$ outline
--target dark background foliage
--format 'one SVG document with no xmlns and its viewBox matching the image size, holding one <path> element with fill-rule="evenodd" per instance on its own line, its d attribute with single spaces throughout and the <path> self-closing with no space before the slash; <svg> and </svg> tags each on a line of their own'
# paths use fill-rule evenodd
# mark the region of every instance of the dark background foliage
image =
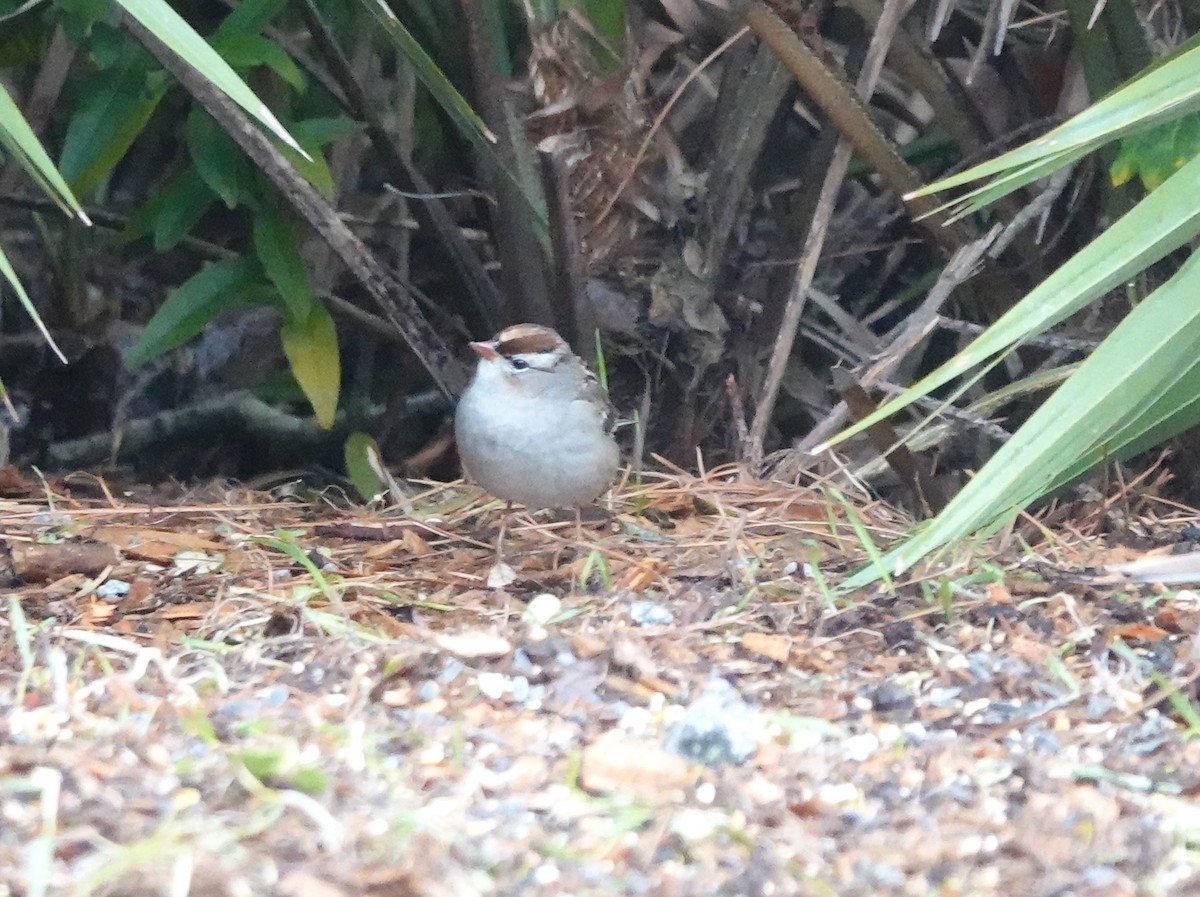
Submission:
<svg viewBox="0 0 1200 897">
<path fill-rule="evenodd" d="M 12 459 L 52 466 L 131 465 L 138 476 L 252 475 L 290 465 L 340 472 L 346 437 L 364 430 L 379 440 L 386 460 L 415 472 L 453 475 L 444 419 L 465 371 L 455 357 L 464 343 L 519 319 L 553 324 L 589 359 L 602 335 L 603 365 L 620 412 L 638 423 L 624 430 L 631 455 L 657 453 L 678 464 L 748 457 L 783 475 L 820 465 L 806 450 L 829 436 L 871 404 L 945 360 L 1193 153 L 1197 127 L 1189 120 L 1140 144 L 1114 145 L 1073 165 L 1053 186 L 1033 185 L 951 227 L 917 219 L 898 194 L 1035 138 L 1194 34 L 1199 23 L 1191 5 L 1110 0 L 1089 30 L 1090 1 L 910 3 L 868 105 L 852 97 L 884 4 L 871 0 L 803 4 L 640 0 L 407 0 L 389 6 L 428 58 L 422 59 L 369 3 L 280 0 L 172 4 L 240 74 L 312 158 L 278 150 L 370 255 L 357 267 L 301 207 L 297 192 L 164 66 L 161 48 L 111 3 L 59 0 L 25 9 L 0 1 L 0 75 L 97 226 L 64 220 L 10 161 L 0 176 L 0 243 L 70 364 L 62 367 L 15 303 L 8 303 L 0 336 L 0 377 L 13 397 Z M 937 451 L 918 460 L 932 492 L 953 493 L 961 469 L 976 468 L 1129 305 L 1179 266 L 1169 257 L 1119 294 L 1061 324 L 1055 338 L 1013 354 L 969 391 L 970 405 L 927 437 Z M 1030 223 L 940 304 L 938 326 L 898 354 L 893 342 L 958 248 L 1031 208 Z M 795 273 L 839 135 L 855 146 L 793 344 L 787 317 Z M 899 475 L 871 462 L 882 442 L 850 443 L 846 458 L 886 494 Z M 806 79 L 764 29 L 774 21 L 796 40 L 813 72 Z M 780 339 L 786 354 L 776 396 L 766 362 Z M 481 118 L 481 127 L 446 103 L 448 83 Z M 885 377 L 862 378 L 886 349 L 893 361 Z"/>
</svg>

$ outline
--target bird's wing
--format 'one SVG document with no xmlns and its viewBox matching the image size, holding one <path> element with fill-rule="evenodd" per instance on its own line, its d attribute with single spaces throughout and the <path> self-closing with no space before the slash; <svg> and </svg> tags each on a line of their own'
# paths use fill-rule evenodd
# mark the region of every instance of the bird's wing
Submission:
<svg viewBox="0 0 1200 897">
<path fill-rule="evenodd" d="M 596 406 L 600 412 L 603 429 L 607 433 L 611 433 L 615 425 L 617 417 L 616 411 L 609 398 L 607 392 L 593 373 L 585 370 L 585 377 L 580 389 L 580 398 Z"/>
</svg>

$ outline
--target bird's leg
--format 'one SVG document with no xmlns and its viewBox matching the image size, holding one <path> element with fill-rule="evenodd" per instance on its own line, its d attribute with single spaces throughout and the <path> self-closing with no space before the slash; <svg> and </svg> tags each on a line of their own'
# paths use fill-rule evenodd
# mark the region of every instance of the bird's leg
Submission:
<svg viewBox="0 0 1200 897">
<path fill-rule="evenodd" d="M 581 509 L 577 506 L 574 509 L 575 519 L 574 557 L 578 558 L 583 544 L 582 537 Z M 556 538 L 557 547 L 554 553 L 551 564 L 552 569 L 557 571 L 562 557 L 569 545 L 569 541 L 565 537 L 560 539 Z M 560 520 L 561 516 L 555 515 Z"/>
<path fill-rule="evenodd" d="M 506 533 L 507 523 L 512 510 L 512 501 L 507 501 L 503 512 L 495 548 L 495 562 L 499 564 L 503 563 L 503 544 Z"/>
<path fill-rule="evenodd" d="M 505 510 L 503 514 L 495 547 L 495 559 L 487 578 L 487 584 L 489 588 L 503 588 L 514 582 L 517 574 L 503 561 L 503 545 L 509 515 L 511 511 L 512 503 L 507 501 Z"/>
</svg>

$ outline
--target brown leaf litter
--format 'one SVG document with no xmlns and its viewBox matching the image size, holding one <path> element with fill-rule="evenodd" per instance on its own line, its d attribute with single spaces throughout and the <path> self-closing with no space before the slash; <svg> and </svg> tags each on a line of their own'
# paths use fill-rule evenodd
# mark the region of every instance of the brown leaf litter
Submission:
<svg viewBox="0 0 1200 897">
<path fill-rule="evenodd" d="M 623 485 L 576 545 L 574 520 L 514 513 L 505 554 L 518 579 L 502 591 L 485 587 L 502 508 L 467 485 L 428 484 L 412 496 L 408 515 L 229 491 L 221 502 L 123 501 L 59 484 L 0 504 L 6 594 L 0 616 L 0 894 L 454 895 L 1155 895 L 1200 893 L 1199 731 L 1200 599 L 1192 590 L 1097 582 L 1076 574 L 1127 538 L 1085 531 L 1084 519 L 1057 525 L 1051 541 L 1023 549 L 1044 531 L 1030 526 L 921 571 L 906 584 L 842 596 L 832 591 L 842 574 L 867 560 L 859 532 L 886 547 L 909 523 L 878 503 L 837 500 L 819 489 L 750 481 L 728 467 L 699 477 L 658 475 Z M 1131 522 L 1144 547 L 1166 543 L 1193 517 L 1151 502 Z"/>
</svg>

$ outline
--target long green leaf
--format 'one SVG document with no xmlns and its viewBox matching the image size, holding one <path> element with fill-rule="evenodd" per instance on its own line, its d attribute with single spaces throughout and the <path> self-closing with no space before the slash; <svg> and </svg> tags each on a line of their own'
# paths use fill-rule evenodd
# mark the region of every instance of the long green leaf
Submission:
<svg viewBox="0 0 1200 897">
<path fill-rule="evenodd" d="M 496 138 L 459 92 L 408 29 L 404 25 L 384 0 L 358 0 L 383 28 L 384 32 L 413 66 L 416 76 L 455 123 L 465 138 L 486 152 L 493 152 L 496 147 Z"/>
<path fill-rule="evenodd" d="M 216 196 L 200 176 L 198 167 L 193 166 L 183 170 L 180 175 L 159 193 L 152 222 L 153 234 L 153 245 L 156 252 L 164 252 L 176 245 L 189 234 L 201 219 L 216 203 Z"/>
<path fill-rule="evenodd" d="M 203 109 L 197 107 L 191 110 L 186 120 L 183 133 L 188 150 L 196 171 L 210 189 L 218 194 L 228 209 L 236 208 L 250 190 L 254 181 L 253 170 L 247 158 L 236 144 Z"/>
<path fill-rule="evenodd" d="M 335 326 L 332 318 L 323 306 L 317 305 L 304 320 L 289 320 L 282 326 L 281 333 L 283 347 L 294 376 L 312 405 L 318 425 L 327 430 L 334 425 L 340 386 L 340 358 Z"/>
<path fill-rule="evenodd" d="M 1200 355 L 1195 362 L 1179 376 L 1167 390 L 1143 412 L 1122 427 L 1121 432 L 1110 441 L 1095 446 L 1074 465 L 1066 470 L 1051 487 L 1051 491 L 1074 480 L 1095 466 L 1109 459 L 1126 459 L 1162 443 L 1200 422 Z"/>
<path fill-rule="evenodd" d="M 1183 166 L 1160 187 L 1058 269 L 959 354 L 861 422 L 838 435 L 830 444 L 838 443 L 962 375 L 996 355 L 1008 351 L 1023 340 L 1056 324 L 1146 267 L 1200 234 L 1200 156 Z"/>
<path fill-rule="evenodd" d="M 282 298 L 292 321 L 303 322 L 320 306 L 309 282 L 297 232 L 279 205 L 265 205 L 255 211 L 253 234 L 256 252 L 264 270 Z"/>
<path fill-rule="evenodd" d="M 1093 151 L 1102 143 L 1083 145 L 1026 165 L 1001 175 L 939 207 L 935 211 L 952 210 L 950 221 L 956 221 L 976 212 L 1025 185 L 1050 174 Z"/>
<path fill-rule="evenodd" d="M 529 186 L 522 171 L 511 169 L 497 151 L 497 137 L 471 107 L 412 34 L 399 20 L 384 0 L 358 0 L 379 23 L 389 38 L 412 65 L 417 76 L 467 140 L 478 148 L 494 170 L 516 186 L 541 239 L 545 240 L 548 233 L 548 217 L 539 193 Z M 493 49 L 498 53 L 507 49 L 498 46 Z"/>
<path fill-rule="evenodd" d="M 239 301 L 262 277 L 261 269 L 254 259 L 240 257 L 222 260 L 209 264 L 170 294 L 150 320 L 138 341 L 126 352 L 125 363 L 130 369 L 139 366 L 180 345 L 197 334 L 216 316 Z"/>
<path fill-rule="evenodd" d="M 153 87 L 147 70 L 135 60 L 126 66 L 106 71 L 89 86 L 89 93 L 68 126 L 60 159 L 60 167 L 64 177 L 82 194 L 87 195 L 115 167 L 144 128 L 166 92 L 166 81 L 160 76 Z"/>
<path fill-rule="evenodd" d="M 29 297 L 7 257 L 0 248 L 0 275 L 10 284 L 17 295 L 19 300 L 48 344 L 63 363 L 67 364 L 67 359 L 53 339 Z"/>
<path fill-rule="evenodd" d="M 163 0 L 116 0 L 125 10 L 174 52 L 199 72 L 253 117 L 257 119 L 280 140 L 298 152 L 305 153 L 273 114 L 244 83 L 233 70 L 207 42 L 189 26 L 186 21 Z"/>
<path fill-rule="evenodd" d="M 90 220 L 79 204 L 65 180 L 60 174 L 19 109 L 0 82 L 0 143 L 35 180 L 38 185 L 66 214 L 71 215 L 90 225 Z"/>
<path fill-rule="evenodd" d="M 463 136 L 490 156 L 495 153 L 495 138 L 484 123 L 411 33 L 397 17 L 384 0 L 359 0 L 365 9 L 377 20 L 389 38 L 413 66 L 415 73 L 437 102 L 456 124 Z"/>
<path fill-rule="evenodd" d="M 1176 275 L 1143 300 L 1090 356 L 1071 379 L 1056 391 L 931 523 L 885 559 L 889 569 L 901 573 L 922 556 L 974 531 L 997 526 L 1005 517 L 1063 482 L 1066 475 L 1082 472 L 1081 459 L 1100 460 L 1107 451 L 1117 451 L 1146 434 L 1146 409 L 1158 406 L 1160 421 L 1172 416 L 1165 412 L 1168 396 L 1178 400 L 1180 384 L 1195 365 L 1200 336 L 1200 253 L 1194 253 Z M 875 578 L 871 571 L 862 571 L 844 585 L 851 589 Z"/>
<path fill-rule="evenodd" d="M 1049 157 L 1069 153 L 1085 145 L 1095 146 L 1200 108 L 1200 45 L 1148 71 L 1043 136 L 1005 154 L 923 188 L 916 195 L 926 195 L 1038 163 Z"/>
</svg>

